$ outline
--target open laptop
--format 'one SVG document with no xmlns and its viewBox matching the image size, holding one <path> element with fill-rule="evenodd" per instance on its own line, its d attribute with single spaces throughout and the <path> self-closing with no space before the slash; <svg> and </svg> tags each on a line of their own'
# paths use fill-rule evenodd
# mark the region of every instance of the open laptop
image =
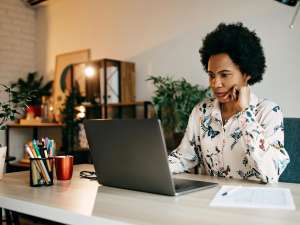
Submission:
<svg viewBox="0 0 300 225">
<path fill-rule="evenodd" d="M 155 119 L 145 119 L 137 120 L 133 119 L 119 120 L 106 120 L 97 119 L 93 120 L 86 120 L 84 123 L 87 136 L 98 181 L 102 185 L 160 194 L 173 196 L 194 191 L 216 186 L 218 184 L 207 182 L 184 179 L 173 179 L 168 164 L 167 153 L 162 130 L 159 120 Z"/>
</svg>

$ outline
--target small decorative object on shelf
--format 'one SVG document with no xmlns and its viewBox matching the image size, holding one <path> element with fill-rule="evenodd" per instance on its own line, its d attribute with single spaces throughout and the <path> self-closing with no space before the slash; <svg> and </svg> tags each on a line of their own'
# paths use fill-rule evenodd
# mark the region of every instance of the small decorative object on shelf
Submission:
<svg viewBox="0 0 300 225">
<path fill-rule="evenodd" d="M 53 105 L 52 102 L 52 98 L 48 96 L 42 96 L 41 114 L 41 118 L 42 122 L 55 122 L 54 111 Z"/>
<path fill-rule="evenodd" d="M 4 147 L 0 147 L 0 180 L 3 178 L 4 170 L 6 156 L 7 148 L 6 146 Z"/>
<path fill-rule="evenodd" d="M 79 135 L 78 133 L 79 139 L 79 145 L 81 149 L 89 149 L 89 147 L 87 139 L 85 130 L 83 124 L 81 124 L 83 123 L 79 124 Z"/>
</svg>

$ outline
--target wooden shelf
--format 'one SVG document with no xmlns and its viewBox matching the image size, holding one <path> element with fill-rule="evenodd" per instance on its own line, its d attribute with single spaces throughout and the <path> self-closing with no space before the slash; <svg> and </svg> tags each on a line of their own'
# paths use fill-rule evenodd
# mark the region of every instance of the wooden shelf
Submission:
<svg viewBox="0 0 300 225">
<path fill-rule="evenodd" d="M 10 155 L 9 141 L 10 139 L 10 130 L 13 129 L 17 129 L 19 128 L 24 129 L 28 128 L 32 129 L 32 139 L 38 139 L 39 135 L 38 134 L 38 130 L 41 128 L 56 128 L 60 130 L 61 130 L 62 124 L 58 123 L 35 123 L 37 122 L 30 124 L 25 124 L 13 123 L 7 124 L 6 135 L 6 144 L 7 148 L 6 157 L 7 164 L 6 165 L 7 171 L 12 172 L 23 170 L 27 168 L 29 168 L 29 163 L 19 162 L 9 162 L 12 161 L 13 156 Z M 27 132 L 27 129 L 22 131 Z"/>
<path fill-rule="evenodd" d="M 108 102 L 107 107 L 112 107 L 117 106 L 115 107 L 122 106 L 120 107 L 124 106 L 122 107 L 131 106 L 143 106 L 145 104 L 151 104 L 151 102 L 149 101 L 137 101 L 139 102 L 135 102 L 121 103 L 109 103 Z M 85 107 L 89 108 L 96 107 L 94 106 L 96 105 L 89 104 L 91 105 L 87 105 L 83 104 Z M 103 107 L 106 105 L 104 104 L 97 104 L 96 106 L 101 106 Z"/>
<path fill-rule="evenodd" d="M 17 172 L 27 170 L 31 169 L 30 168 L 30 164 L 24 163 L 14 162 L 16 163 L 13 163 L 7 164 L 6 170 L 8 173 L 13 172 Z"/>
<path fill-rule="evenodd" d="M 16 123 L 12 124 L 7 124 L 7 127 L 12 128 L 27 127 L 31 128 L 34 127 L 61 127 L 62 125 L 63 124 L 55 123 L 39 123 L 25 124 L 21 124 Z"/>
<path fill-rule="evenodd" d="M 137 102 L 132 102 L 110 103 L 106 104 L 108 105 L 102 104 L 82 104 L 86 109 L 86 118 L 94 118 L 111 119 L 132 118 L 150 118 L 154 117 L 155 113 L 154 107 L 150 101 L 139 101 Z M 105 113 L 104 111 L 106 111 L 106 115 Z"/>
</svg>

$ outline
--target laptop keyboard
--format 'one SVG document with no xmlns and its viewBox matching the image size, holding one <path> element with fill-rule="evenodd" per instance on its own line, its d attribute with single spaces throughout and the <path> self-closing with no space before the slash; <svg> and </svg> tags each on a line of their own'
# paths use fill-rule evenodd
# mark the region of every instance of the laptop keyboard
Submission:
<svg viewBox="0 0 300 225">
<path fill-rule="evenodd" d="M 203 187 L 208 186 L 208 184 L 213 184 L 209 182 L 200 181 L 185 179 L 172 179 L 174 180 L 175 190 L 176 192 L 180 192 Z"/>
<path fill-rule="evenodd" d="M 190 189 L 194 187 L 199 187 L 195 184 L 197 183 L 192 181 L 194 180 L 177 179 L 174 179 L 175 189 L 177 191 L 185 190 Z"/>
</svg>

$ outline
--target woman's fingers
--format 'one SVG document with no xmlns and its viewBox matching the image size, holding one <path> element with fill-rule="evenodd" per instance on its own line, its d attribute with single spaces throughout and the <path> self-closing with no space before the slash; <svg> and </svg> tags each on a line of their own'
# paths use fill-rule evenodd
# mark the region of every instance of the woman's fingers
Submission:
<svg viewBox="0 0 300 225">
<path fill-rule="evenodd" d="M 232 101 L 236 101 L 240 98 L 240 94 L 241 92 L 238 87 L 239 86 L 235 85 L 231 88 L 230 88 L 226 95 L 223 97 L 226 99 L 228 99 Z"/>
<path fill-rule="evenodd" d="M 229 99 L 232 100 L 232 94 L 230 90 L 224 97 L 225 99 Z"/>
<path fill-rule="evenodd" d="M 233 95 L 232 100 L 234 100 L 235 101 L 239 99 L 239 93 L 240 93 L 237 86 L 235 86 L 237 85 L 233 86 L 232 91 L 232 97 Z"/>
<path fill-rule="evenodd" d="M 236 93 L 236 86 L 233 86 L 232 91 L 232 99 L 234 102 L 237 98 Z"/>
<path fill-rule="evenodd" d="M 248 107 L 249 106 L 250 98 L 250 88 L 247 86 L 245 86 L 241 88 L 240 93 L 240 98 L 239 102 L 242 109 L 244 109 Z"/>
<path fill-rule="evenodd" d="M 223 97 L 226 99 L 228 99 L 232 101 L 235 101 L 237 96 L 236 95 L 236 89 L 235 91 L 236 87 L 234 86 L 231 88 L 230 88 L 226 95 Z"/>
</svg>

